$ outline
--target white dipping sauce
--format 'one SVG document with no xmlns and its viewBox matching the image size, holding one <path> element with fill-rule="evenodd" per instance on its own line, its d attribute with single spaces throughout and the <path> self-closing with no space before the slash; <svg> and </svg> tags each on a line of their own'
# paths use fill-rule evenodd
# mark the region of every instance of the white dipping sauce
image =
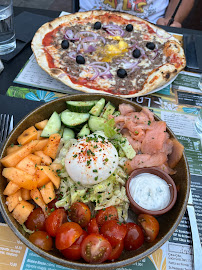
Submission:
<svg viewBox="0 0 202 270">
<path fill-rule="evenodd" d="M 130 193 L 133 199 L 138 205 L 147 210 L 154 210 L 152 211 L 160 210 L 164 209 L 169 204 L 170 200 L 170 193 L 169 186 L 166 181 L 156 175 L 148 173 L 142 173 L 132 178 L 129 185 Z"/>
</svg>

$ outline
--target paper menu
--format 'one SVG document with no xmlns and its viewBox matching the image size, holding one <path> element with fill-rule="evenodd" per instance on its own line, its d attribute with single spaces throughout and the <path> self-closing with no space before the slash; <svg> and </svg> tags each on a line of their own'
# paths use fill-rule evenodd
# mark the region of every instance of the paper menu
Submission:
<svg viewBox="0 0 202 270">
<path fill-rule="evenodd" d="M 33 53 L 21 71 L 17 76 L 14 81 L 15 83 L 19 83 L 21 84 L 39 88 L 55 91 L 70 94 L 76 94 L 80 92 L 73 89 L 58 81 L 50 76 L 38 65 L 34 55 Z"/>
</svg>

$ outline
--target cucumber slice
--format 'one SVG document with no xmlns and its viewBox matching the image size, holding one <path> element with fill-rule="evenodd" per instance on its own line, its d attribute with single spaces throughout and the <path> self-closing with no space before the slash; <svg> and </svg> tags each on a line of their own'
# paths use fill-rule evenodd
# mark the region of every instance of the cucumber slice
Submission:
<svg viewBox="0 0 202 270">
<path fill-rule="evenodd" d="M 61 119 L 63 123 L 67 126 L 72 127 L 79 125 L 85 122 L 89 119 L 90 115 L 87 113 L 81 113 L 73 112 L 63 111 L 61 114 Z"/>
<path fill-rule="evenodd" d="M 93 101 L 66 101 L 67 107 L 70 111 L 75 112 L 85 113 L 89 112 L 94 105 L 99 101 L 95 100 Z"/>
<path fill-rule="evenodd" d="M 113 114 L 115 117 L 120 115 L 120 112 L 119 111 L 115 111 Z"/>
<path fill-rule="evenodd" d="M 104 107 L 105 103 L 105 99 L 103 98 L 101 98 L 96 104 L 96 105 L 92 107 L 92 108 L 89 112 L 90 114 L 95 116 L 99 116 L 101 112 Z"/>
<path fill-rule="evenodd" d="M 121 147 L 125 154 L 128 159 L 132 159 L 136 156 L 136 152 L 135 151 L 129 142 L 127 138 L 123 137 L 121 137 L 119 142 L 118 142 L 120 147 Z"/>
<path fill-rule="evenodd" d="M 49 137 L 51 134 L 58 133 L 61 127 L 61 122 L 59 114 L 57 112 L 53 112 L 53 113 L 49 119 L 48 122 L 43 130 L 41 134 L 41 137 Z"/>
<path fill-rule="evenodd" d="M 89 127 L 92 132 L 99 131 L 104 131 L 104 125 L 107 121 L 106 119 L 99 117 L 94 116 L 90 116 L 88 123 Z"/>
<path fill-rule="evenodd" d="M 85 124 L 80 131 L 77 136 L 79 137 L 88 136 L 90 134 L 90 130 L 88 126 L 88 124 Z"/>
<path fill-rule="evenodd" d="M 66 141 L 70 139 L 71 139 L 75 138 L 75 134 L 73 130 L 69 128 L 66 128 L 65 126 L 63 133 L 63 139 Z"/>
<path fill-rule="evenodd" d="M 105 107 L 102 114 L 101 113 L 101 117 L 106 118 L 104 119 L 108 119 L 108 116 L 113 114 L 115 110 L 115 107 L 110 103 L 112 102 L 108 102 Z"/>
</svg>

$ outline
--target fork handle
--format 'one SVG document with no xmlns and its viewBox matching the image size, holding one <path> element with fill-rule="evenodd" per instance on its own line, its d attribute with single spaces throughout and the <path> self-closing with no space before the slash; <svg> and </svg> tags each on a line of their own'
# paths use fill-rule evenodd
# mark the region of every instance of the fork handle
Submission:
<svg viewBox="0 0 202 270">
<path fill-rule="evenodd" d="M 188 211 L 191 228 L 192 236 L 193 245 L 194 263 L 194 270 L 200 270 L 202 266 L 202 249 L 200 240 L 199 235 L 196 218 L 194 208 L 193 206 L 188 205 L 187 208 Z"/>
</svg>

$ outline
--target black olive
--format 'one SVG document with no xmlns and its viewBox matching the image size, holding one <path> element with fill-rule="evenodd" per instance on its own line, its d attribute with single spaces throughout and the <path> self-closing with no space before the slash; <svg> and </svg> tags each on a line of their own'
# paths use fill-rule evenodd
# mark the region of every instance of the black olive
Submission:
<svg viewBox="0 0 202 270">
<path fill-rule="evenodd" d="M 67 40 L 63 40 L 61 44 L 62 49 L 68 49 L 69 47 L 69 41 Z"/>
<path fill-rule="evenodd" d="M 148 42 L 146 45 L 147 48 L 151 50 L 154 50 L 155 48 L 155 44 L 152 42 Z"/>
<path fill-rule="evenodd" d="M 125 69 L 120 68 L 120 69 L 117 70 L 117 76 L 121 78 L 125 78 L 127 75 L 127 73 Z"/>
<path fill-rule="evenodd" d="M 94 25 L 94 29 L 99 30 L 97 29 L 101 29 L 101 22 L 97 21 Z"/>
<path fill-rule="evenodd" d="M 139 58 L 141 55 L 141 51 L 140 50 L 136 48 L 133 52 L 132 54 L 134 58 Z"/>
<path fill-rule="evenodd" d="M 128 24 L 126 27 L 126 31 L 130 32 L 133 31 L 133 25 L 132 24 Z"/>
<path fill-rule="evenodd" d="M 81 55 L 77 55 L 76 58 L 76 62 L 79 64 L 85 64 L 85 58 Z"/>
</svg>

